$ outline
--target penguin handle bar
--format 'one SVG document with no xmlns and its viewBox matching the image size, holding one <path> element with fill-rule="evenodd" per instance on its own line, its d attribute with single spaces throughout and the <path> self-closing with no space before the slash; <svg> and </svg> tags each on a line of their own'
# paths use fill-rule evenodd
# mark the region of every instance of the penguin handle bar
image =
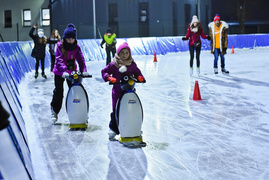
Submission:
<svg viewBox="0 0 269 180">
<path fill-rule="evenodd" d="M 92 78 L 92 75 L 85 75 L 87 76 L 81 75 L 83 78 Z"/>
<path fill-rule="evenodd" d="M 120 84 L 123 82 L 121 81 L 117 82 L 114 83 L 110 82 L 109 81 L 109 85 Z M 135 83 L 146 83 L 146 80 L 142 81 L 135 80 Z"/>
<path fill-rule="evenodd" d="M 92 78 L 92 75 L 87 75 L 85 76 L 81 74 L 82 75 L 77 75 L 80 76 L 83 78 Z M 68 75 L 70 76 L 66 76 L 63 78 L 67 79 L 71 78 L 73 75 Z"/>
</svg>

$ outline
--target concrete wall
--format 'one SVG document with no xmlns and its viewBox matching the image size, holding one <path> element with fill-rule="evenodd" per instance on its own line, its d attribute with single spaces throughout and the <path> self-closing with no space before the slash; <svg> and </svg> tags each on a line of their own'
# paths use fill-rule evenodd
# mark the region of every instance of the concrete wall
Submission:
<svg viewBox="0 0 269 180">
<path fill-rule="evenodd" d="M 36 24 L 37 22 L 40 26 L 41 24 L 41 16 L 40 16 L 42 7 L 43 8 L 48 8 L 49 2 L 49 0 L 17 0 L 1 0 L 0 3 L 0 12 L 2 12 L 0 15 L 0 32 L 5 42 L 6 41 L 18 41 L 16 40 L 24 41 L 31 40 L 31 39 L 28 34 L 31 28 L 32 27 L 23 27 L 23 9 L 30 9 L 31 11 L 32 25 Z M 11 10 L 12 18 L 12 27 L 10 28 L 5 28 L 4 25 L 5 21 L 4 20 L 4 11 L 6 10 Z M 46 36 L 50 36 L 50 27 L 46 26 L 47 27 L 39 27 L 43 29 L 44 29 L 45 33 Z M 18 29 L 17 27 L 18 24 Z"/>
<path fill-rule="evenodd" d="M 162 36 L 185 35 L 186 31 L 185 19 L 190 22 L 193 15 L 197 15 L 196 8 L 197 0 L 95 0 L 97 34 L 96 38 L 100 38 L 105 33 L 109 23 L 109 5 L 114 3 L 118 5 L 118 23 L 117 36 L 121 38 L 134 37 L 139 37 L 139 2 L 148 2 L 149 8 L 149 36 Z M 80 39 L 90 39 L 94 38 L 93 15 L 93 0 L 55 0 L 52 6 L 52 29 L 58 29 L 61 37 L 68 23 L 74 23 L 77 29 L 78 37 Z M 22 9 L 31 9 L 32 13 L 32 25 L 36 23 L 40 24 L 40 16 L 41 8 L 48 8 L 49 2 L 51 0 L 35 0 L 33 4 L 33 0 L 0 0 L 0 9 L 3 13 L 6 10 L 12 10 L 12 28 L 4 28 L 4 13 L 0 14 L 0 32 L 5 42 L 6 41 L 18 41 L 16 40 L 27 41 L 31 39 L 28 35 L 31 27 L 22 27 Z M 211 14 L 211 0 L 201 0 L 201 18 L 197 17 L 201 20 L 206 33 L 208 29 L 205 19 L 206 10 L 209 15 Z M 177 21 L 177 33 L 173 34 L 173 5 L 176 5 L 177 9 L 177 13 L 176 17 Z M 190 17 L 185 17 L 185 4 L 190 4 L 191 8 Z M 49 37 L 50 35 L 50 27 L 42 27 L 45 31 L 45 35 Z M 19 39 L 17 39 L 17 24 L 18 22 Z M 209 7 L 208 9 L 204 8 L 207 6 Z"/>
</svg>

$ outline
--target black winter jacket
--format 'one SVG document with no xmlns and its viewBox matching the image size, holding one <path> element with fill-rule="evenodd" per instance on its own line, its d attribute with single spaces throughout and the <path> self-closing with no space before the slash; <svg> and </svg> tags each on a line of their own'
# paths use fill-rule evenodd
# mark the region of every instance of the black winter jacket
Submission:
<svg viewBox="0 0 269 180">
<path fill-rule="evenodd" d="M 39 37 L 37 35 L 33 35 L 33 33 L 35 29 L 36 28 L 32 28 L 29 33 L 29 35 L 34 41 L 34 48 L 33 48 L 31 56 L 35 58 L 45 58 L 45 54 L 46 44 L 42 44 L 44 43 L 40 44 L 39 41 Z"/>
</svg>

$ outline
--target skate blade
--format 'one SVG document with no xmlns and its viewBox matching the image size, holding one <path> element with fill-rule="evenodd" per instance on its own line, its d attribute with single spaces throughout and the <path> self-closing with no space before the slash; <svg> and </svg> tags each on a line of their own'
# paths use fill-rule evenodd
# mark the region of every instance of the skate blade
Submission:
<svg viewBox="0 0 269 180">
<path fill-rule="evenodd" d="M 54 122 L 54 125 L 67 126 L 69 126 L 69 124 L 67 123 L 56 122 L 58 121 Z"/>
</svg>

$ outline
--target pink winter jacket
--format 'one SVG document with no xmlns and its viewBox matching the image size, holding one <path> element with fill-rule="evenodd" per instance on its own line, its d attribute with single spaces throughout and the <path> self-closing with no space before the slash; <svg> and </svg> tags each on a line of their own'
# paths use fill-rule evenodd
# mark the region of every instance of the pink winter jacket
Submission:
<svg viewBox="0 0 269 180">
<path fill-rule="evenodd" d="M 79 66 L 79 71 L 82 72 L 86 72 L 87 70 L 85 63 L 85 61 L 84 57 L 82 53 L 79 45 L 77 45 L 77 48 L 71 51 L 67 51 L 67 55 L 66 57 L 62 54 L 61 49 L 62 51 L 62 45 L 60 40 L 57 44 L 57 47 L 55 57 L 56 55 L 55 65 L 53 71 L 53 72 L 55 75 L 59 75 L 61 76 L 64 72 L 68 72 L 70 75 L 73 70 L 67 70 L 67 60 L 72 58 L 73 57 L 78 64 Z M 77 66 L 75 62 L 75 70 L 77 70 Z"/>
</svg>

